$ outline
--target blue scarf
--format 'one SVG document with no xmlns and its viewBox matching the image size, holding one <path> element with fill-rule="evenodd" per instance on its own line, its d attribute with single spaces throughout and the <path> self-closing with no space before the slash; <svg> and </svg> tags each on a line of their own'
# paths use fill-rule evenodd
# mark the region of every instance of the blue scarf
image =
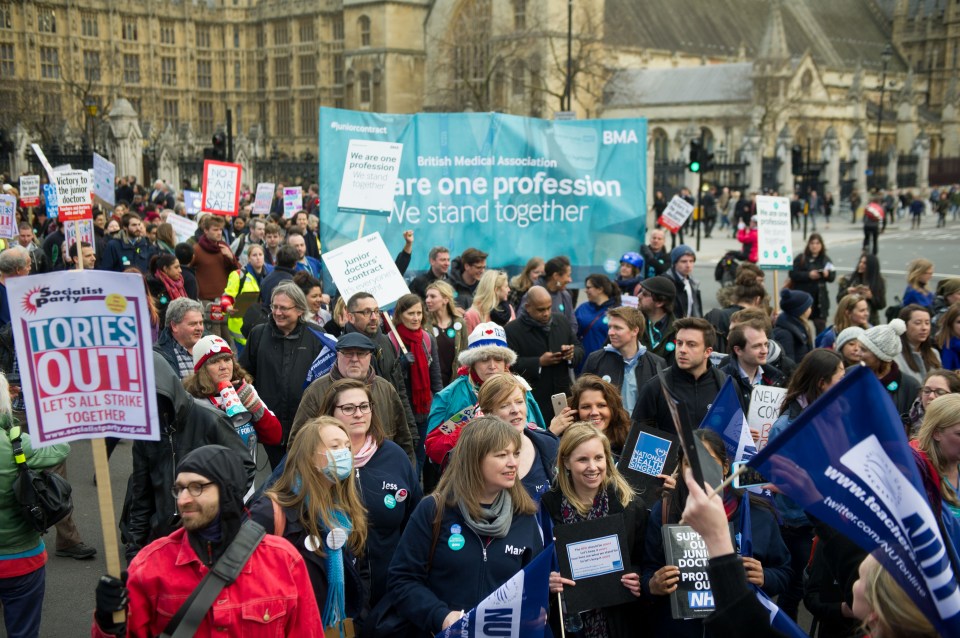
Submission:
<svg viewBox="0 0 960 638">
<path fill-rule="evenodd" d="M 345 603 L 345 575 L 343 557 L 343 547 L 333 549 L 328 546 L 326 550 L 327 554 L 326 562 L 328 582 L 328 590 L 322 617 L 324 627 L 338 627 L 341 636 L 345 635 L 343 623 L 346 618 Z M 333 510 L 333 517 L 348 536 L 352 530 L 352 522 L 349 515 L 341 510 Z M 318 524 L 326 533 L 330 533 L 321 520 Z"/>
</svg>

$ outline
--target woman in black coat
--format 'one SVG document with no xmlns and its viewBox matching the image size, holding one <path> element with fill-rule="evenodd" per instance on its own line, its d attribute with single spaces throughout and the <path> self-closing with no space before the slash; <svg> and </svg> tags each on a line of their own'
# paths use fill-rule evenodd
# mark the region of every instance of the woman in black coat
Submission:
<svg viewBox="0 0 960 638">
<path fill-rule="evenodd" d="M 805 292 L 813 298 L 811 320 L 814 324 L 818 333 L 824 329 L 829 318 L 830 302 L 826 284 L 836 279 L 836 269 L 827 255 L 822 236 L 817 233 L 812 233 L 803 252 L 794 259 L 793 269 L 788 273 L 794 289 Z"/>
<path fill-rule="evenodd" d="M 780 299 L 780 311 L 774 327 L 773 337 L 781 346 L 785 354 L 792 360 L 799 363 L 803 357 L 814 348 L 814 336 L 809 319 L 815 302 L 811 296 L 805 292 L 797 290 L 782 289 Z"/>
<path fill-rule="evenodd" d="M 579 422 L 569 427 L 561 440 L 558 456 L 559 473 L 551 490 L 542 496 L 541 507 L 556 526 L 622 514 L 625 523 L 631 571 L 621 576 L 621 583 L 635 597 L 639 598 L 641 593 L 639 569 L 641 564 L 649 513 L 644 502 L 617 471 L 608 438 L 589 423 Z M 641 608 L 636 602 L 581 612 L 580 616 L 586 635 L 616 638 L 636 635 Z M 555 635 L 559 635 L 560 612 L 557 608 L 555 594 L 564 590 L 564 586 L 577 587 L 575 583 L 552 571 L 550 578 L 551 604 L 551 622 Z M 588 582 L 582 582 L 581 587 L 589 586 Z"/>
</svg>

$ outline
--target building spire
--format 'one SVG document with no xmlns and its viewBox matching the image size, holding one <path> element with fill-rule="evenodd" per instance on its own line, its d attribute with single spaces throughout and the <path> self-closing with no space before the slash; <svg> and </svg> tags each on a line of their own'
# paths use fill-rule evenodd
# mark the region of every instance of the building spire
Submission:
<svg viewBox="0 0 960 638">
<path fill-rule="evenodd" d="M 764 34 L 759 47 L 758 58 L 769 61 L 783 61 L 788 60 L 790 56 L 787 44 L 781 9 L 781 0 L 770 0 L 770 9 Z"/>
</svg>

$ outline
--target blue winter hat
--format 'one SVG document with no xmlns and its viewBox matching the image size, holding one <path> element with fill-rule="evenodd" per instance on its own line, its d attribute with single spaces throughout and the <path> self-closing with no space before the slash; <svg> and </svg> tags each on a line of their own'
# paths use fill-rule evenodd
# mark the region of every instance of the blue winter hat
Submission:
<svg viewBox="0 0 960 638">
<path fill-rule="evenodd" d="M 798 318 L 813 304 L 813 297 L 809 294 L 803 291 L 784 288 L 780 294 L 780 306 L 783 312 Z"/>
<path fill-rule="evenodd" d="M 681 244 L 673 249 L 670 254 L 671 260 L 671 264 L 675 265 L 678 260 L 683 256 L 688 254 L 692 256 L 696 259 L 696 253 L 689 245 Z"/>
</svg>

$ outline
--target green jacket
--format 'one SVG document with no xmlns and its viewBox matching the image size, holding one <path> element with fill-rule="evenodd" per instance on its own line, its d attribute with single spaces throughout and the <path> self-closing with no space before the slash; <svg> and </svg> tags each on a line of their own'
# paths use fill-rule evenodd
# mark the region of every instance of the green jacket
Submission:
<svg viewBox="0 0 960 638">
<path fill-rule="evenodd" d="M 40 542 L 40 536 L 26 521 L 21 515 L 12 488 L 18 473 L 8 429 L 4 426 L 0 426 L 0 556 L 20 553 L 36 548 Z M 57 444 L 37 449 L 33 448 L 28 434 L 24 432 L 22 438 L 22 445 L 29 467 L 36 470 L 55 467 L 66 460 L 70 450 L 69 445 L 65 443 Z"/>
</svg>

